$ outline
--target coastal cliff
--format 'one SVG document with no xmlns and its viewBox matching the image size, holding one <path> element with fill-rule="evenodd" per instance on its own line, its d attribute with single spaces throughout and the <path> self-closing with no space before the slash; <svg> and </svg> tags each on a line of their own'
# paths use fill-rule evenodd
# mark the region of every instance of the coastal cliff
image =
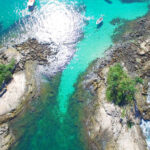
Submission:
<svg viewBox="0 0 150 150">
<path fill-rule="evenodd" d="M 150 64 L 149 60 L 150 56 L 150 39 L 149 35 L 150 31 L 150 14 L 144 17 L 131 22 L 127 22 L 123 27 L 128 26 L 129 30 L 124 30 L 117 38 L 121 40 L 112 47 L 107 50 L 104 57 L 96 60 L 92 63 L 85 73 L 79 78 L 79 82 L 76 87 L 79 91 L 83 90 L 91 94 L 93 98 L 89 101 L 88 97 L 84 99 L 84 94 L 77 99 L 86 103 L 85 109 L 86 119 L 84 119 L 88 137 L 89 139 L 89 149 L 96 150 L 128 150 L 126 149 L 135 150 L 146 150 L 147 146 L 146 142 L 140 127 L 140 122 L 142 118 L 146 120 L 150 120 L 150 116 L 149 109 L 150 105 L 147 101 L 148 84 L 150 81 L 150 76 L 149 72 L 150 68 Z M 136 84 L 136 92 L 134 104 L 130 104 L 120 107 L 108 101 L 106 97 L 107 82 L 108 70 L 118 62 L 131 79 L 138 77 L 142 78 L 144 84 Z M 77 95 L 81 93 L 75 94 Z M 132 121 L 132 125 L 130 124 Z"/>
</svg>

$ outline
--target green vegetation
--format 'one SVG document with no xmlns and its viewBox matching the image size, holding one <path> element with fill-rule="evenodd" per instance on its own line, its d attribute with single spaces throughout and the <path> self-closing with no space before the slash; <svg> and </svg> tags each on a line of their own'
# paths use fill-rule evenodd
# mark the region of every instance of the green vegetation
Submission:
<svg viewBox="0 0 150 150">
<path fill-rule="evenodd" d="M 124 108 L 121 113 L 121 117 L 124 118 L 126 115 L 126 110 Z"/>
<path fill-rule="evenodd" d="M 143 79 L 139 78 L 141 77 L 136 77 L 135 80 L 136 85 L 138 83 L 143 84 Z"/>
<path fill-rule="evenodd" d="M 128 120 L 127 123 L 128 128 L 133 128 L 131 127 L 135 124 L 130 120 Z"/>
<path fill-rule="evenodd" d="M 0 88 L 1 88 L 3 83 L 6 82 L 6 83 L 9 82 L 9 81 L 12 77 L 12 72 L 15 66 L 15 60 L 12 60 L 8 65 L 2 64 L 0 64 Z"/>
<path fill-rule="evenodd" d="M 134 96 L 136 91 L 135 86 L 137 83 L 141 83 L 143 82 L 141 78 L 137 77 L 133 80 L 130 78 L 129 78 L 127 74 L 123 69 L 120 64 L 117 64 L 110 68 L 110 69 L 108 73 L 107 84 L 108 85 L 107 87 L 106 96 L 108 100 L 109 101 L 114 102 L 116 104 L 121 106 L 132 102 L 134 100 Z"/>
</svg>

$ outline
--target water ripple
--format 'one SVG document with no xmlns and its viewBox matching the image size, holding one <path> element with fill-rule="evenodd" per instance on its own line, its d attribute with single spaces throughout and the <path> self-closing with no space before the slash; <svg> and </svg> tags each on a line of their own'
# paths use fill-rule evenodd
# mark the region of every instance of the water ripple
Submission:
<svg viewBox="0 0 150 150">
<path fill-rule="evenodd" d="M 54 57 L 50 57 L 48 56 L 49 63 L 53 65 L 49 65 L 46 67 L 40 67 L 40 70 L 43 72 L 52 74 L 63 68 L 64 68 L 65 64 L 70 60 L 73 55 L 75 51 L 75 47 L 78 41 L 83 37 L 83 33 L 82 30 L 84 25 L 87 20 L 84 16 L 84 12 L 82 10 L 82 14 L 76 9 L 75 8 L 76 3 L 71 2 L 70 4 L 62 2 L 57 1 L 59 0 L 55 0 L 49 1 L 45 0 L 41 2 L 41 9 L 37 8 L 31 13 L 29 13 L 26 9 L 20 12 L 20 14 L 24 17 L 18 21 L 14 29 L 9 31 L 9 38 L 4 37 L 4 42 L 8 43 L 8 41 L 12 43 L 19 43 L 24 41 L 28 39 L 29 38 L 36 38 L 39 42 L 44 43 L 49 43 L 54 42 L 56 46 L 57 44 L 57 48 L 58 54 Z M 15 35 L 14 37 L 11 35 Z"/>
</svg>

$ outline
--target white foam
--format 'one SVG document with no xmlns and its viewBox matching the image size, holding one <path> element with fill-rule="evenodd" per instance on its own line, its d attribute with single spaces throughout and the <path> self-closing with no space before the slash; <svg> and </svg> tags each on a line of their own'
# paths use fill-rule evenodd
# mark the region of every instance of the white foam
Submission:
<svg viewBox="0 0 150 150">
<path fill-rule="evenodd" d="M 34 11 L 28 18 L 23 20 L 20 25 L 20 26 L 16 32 L 18 32 L 18 39 L 15 37 L 14 41 L 19 43 L 24 41 L 28 39 L 29 38 L 36 38 L 39 42 L 44 43 L 51 43 L 52 41 L 56 44 L 58 48 L 58 52 L 56 56 L 54 57 L 49 57 L 48 55 L 48 60 L 50 64 L 50 65 L 45 68 L 42 67 L 41 70 L 43 72 L 49 72 L 53 73 L 64 67 L 65 64 L 70 60 L 74 53 L 76 44 L 81 37 L 82 35 L 82 29 L 85 24 L 84 23 L 84 15 L 81 14 L 74 9 L 74 3 L 68 4 L 63 3 L 56 0 L 46 1 L 47 0 L 43 1 L 42 0 L 41 9 Z M 21 14 L 26 16 L 28 13 L 25 11 Z"/>
<path fill-rule="evenodd" d="M 150 103 L 150 81 L 148 84 L 148 90 L 147 95 L 148 93 L 147 99 L 147 103 Z"/>
<path fill-rule="evenodd" d="M 142 129 L 143 133 L 146 138 L 147 146 L 148 144 L 148 149 L 150 150 L 150 121 L 145 121 L 142 119 L 141 125 L 140 125 Z"/>
</svg>

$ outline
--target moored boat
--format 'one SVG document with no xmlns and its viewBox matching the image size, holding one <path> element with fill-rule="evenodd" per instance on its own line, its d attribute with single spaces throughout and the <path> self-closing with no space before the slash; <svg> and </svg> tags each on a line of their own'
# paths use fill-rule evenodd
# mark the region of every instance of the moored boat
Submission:
<svg viewBox="0 0 150 150">
<path fill-rule="evenodd" d="M 97 26 L 98 25 L 103 22 L 103 15 L 101 15 L 101 16 L 96 22 Z"/>
</svg>

